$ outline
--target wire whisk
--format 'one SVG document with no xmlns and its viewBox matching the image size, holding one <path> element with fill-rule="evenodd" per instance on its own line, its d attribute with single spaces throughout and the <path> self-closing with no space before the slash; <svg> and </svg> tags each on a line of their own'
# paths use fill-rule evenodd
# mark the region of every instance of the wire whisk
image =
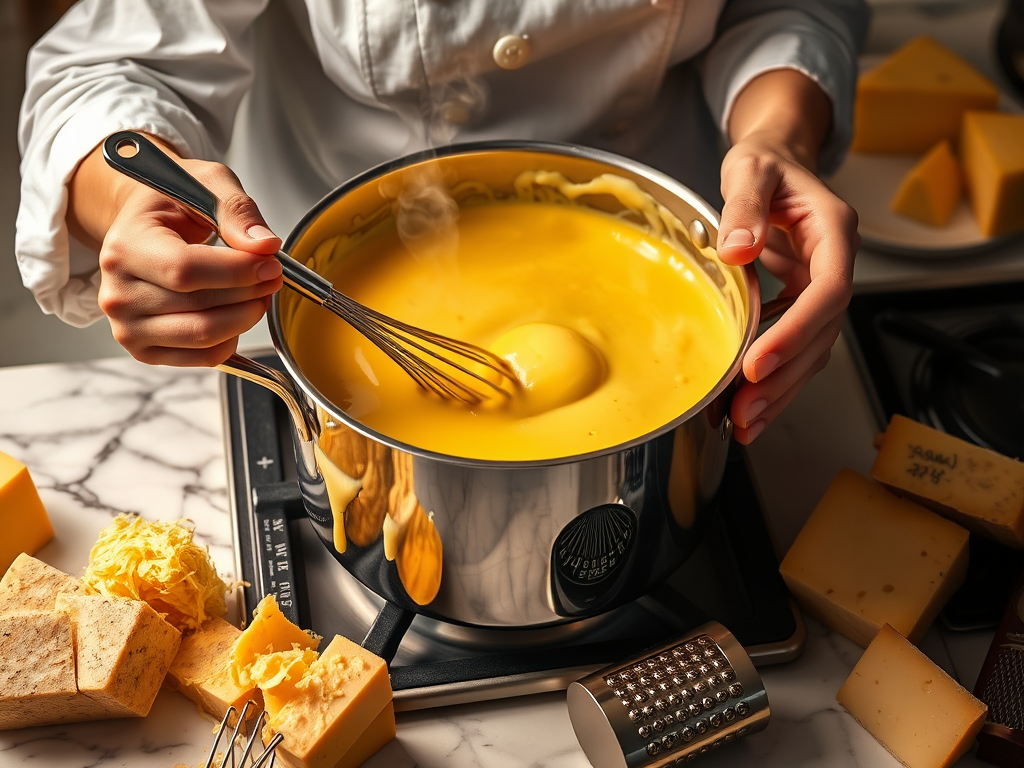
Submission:
<svg viewBox="0 0 1024 768">
<path fill-rule="evenodd" d="M 249 714 L 250 708 L 256 706 L 252 700 L 246 702 L 241 713 L 237 713 L 234 707 L 230 705 L 221 722 L 204 768 L 227 768 L 229 758 L 231 768 L 271 768 L 275 765 L 276 749 L 283 739 L 282 734 L 277 733 L 266 746 L 260 745 L 262 751 L 257 754 L 252 750 L 259 736 L 266 718 L 266 711 L 261 711 L 252 726 L 250 734 L 246 740 L 243 730 L 243 726 Z M 230 730 L 230 737 L 222 752 L 218 753 L 221 740 Z M 237 720 L 233 730 L 230 725 L 231 718 L 237 714 Z M 219 753 L 223 756 L 221 762 L 214 766 Z M 240 737 L 245 740 L 244 745 L 239 742 Z"/>
<path fill-rule="evenodd" d="M 336 290 L 331 283 L 280 250 L 276 256 L 282 265 L 284 282 L 305 297 L 314 301 L 343 319 L 381 350 L 421 386 L 443 398 L 474 405 L 496 398 L 509 398 L 519 382 L 510 364 L 503 358 L 481 347 L 409 325 L 369 308 Z M 217 214 L 218 200 L 213 194 L 143 135 L 130 131 L 121 131 L 111 135 L 104 142 L 103 153 L 107 163 L 117 170 L 164 194 L 219 233 Z"/>
</svg>

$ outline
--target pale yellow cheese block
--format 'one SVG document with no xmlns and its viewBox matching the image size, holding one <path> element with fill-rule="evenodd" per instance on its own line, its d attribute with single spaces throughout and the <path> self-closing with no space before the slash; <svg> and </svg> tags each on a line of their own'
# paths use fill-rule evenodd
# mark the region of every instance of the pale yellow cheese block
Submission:
<svg viewBox="0 0 1024 768">
<path fill-rule="evenodd" d="M 1017 548 L 1024 548 L 1024 463 L 980 447 L 896 414 L 883 435 L 871 472 L 873 477 L 893 490 L 937 511 L 971 530 Z"/>
<path fill-rule="evenodd" d="M 387 667 L 383 660 L 342 636 L 335 636 L 322 655 L 309 666 L 303 686 L 297 690 L 296 695 L 276 712 L 270 712 L 263 733 L 264 743 L 268 743 L 279 732 L 285 739 L 277 749 L 278 760 L 294 768 L 334 768 L 354 749 L 363 733 L 371 732 L 375 750 L 393 736 L 393 710 L 386 709 L 393 699 Z M 373 725 L 382 714 L 390 726 Z"/>
<path fill-rule="evenodd" d="M 20 553 L 34 554 L 54 536 L 54 530 L 26 466 L 7 454 L 0 452 L 0 532 L 0 574 L 4 573 Z"/>
<path fill-rule="evenodd" d="M 57 612 L 24 612 L 0 616 L 0 730 L 105 718 L 113 716 L 107 707 L 79 692 L 76 683 L 75 659 L 71 623 L 68 615 Z"/>
<path fill-rule="evenodd" d="M 837 695 L 837 701 L 888 750 L 908 768 L 947 768 L 968 750 L 985 721 L 987 706 L 967 691 L 890 626 L 886 624 L 868 647 Z"/>
<path fill-rule="evenodd" d="M 968 532 L 964 528 L 911 501 L 897 497 L 880 485 L 846 468 L 837 475 L 803 527 L 780 566 L 780 572 L 803 609 L 862 646 L 867 646 L 886 622 L 914 641 L 919 640 L 953 592 L 965 579 L 968 560 Z"/>
<path fill-rule="evenodd" d="M 119 716 L 145 716 L 149 711 L 180 645 L 181 634 L 145 602 L 93 595 L 77 595 L 61 594 L 57 600 L 57 609 L 70 615 L 73 629 L 79 690 L 103 704 Z"/>
<path fill-rule="evenodd" d="M 987 110 L 996 108 L 999 95 L 996 87 L 965 61 L 930 38 L 918 37 L 909 42 L 859 78 L 854 109 L 854 131 L 851 149 L 857 152 L 904 153 L 916 154 L 925 152 L 942 140 L 957 141 L 963 116 L 968 110 Z"/>
<path fill-rule="evenodd" d="M 978 227 L 982 234 L 989 237 L 1013 233 L 1024 229 L 1024 115 L 993 112 L 969 112 L 964 116 L 961 140 L 961 154 L 967 190 Z"/>
<path fill-rule="evenodd" d="M 238 684 L 231 673 L 230 667 L 235 644 L 242 633 L 239 629 L 223 619 L 215 617 L 205 622 L 199 630 L 187 632 L 182 636 L 180 647 L 168 671 L 166 682 L 169 687 L 177 690 L 193 701 L 203 710 L 220 720 L 231 706 L 239 713 L 247 701 L 252 700 L 261 706 L 262 698 L 258 688 Z M 250 709 L 254 716 L 259 711 Z"/>
<path fill-rule="evenodd" d="M 58 593 L 86 594 L 86 587 L 80 580 L 53 567 L 25 553 L 20 553 L 0 580 L 0 615 L 17 611 L 50 611 L 54 609 Z"/>
<path fill-rule="evenodd" d="M 962 194 L 962 181 L 959 165 L 953 154 L 949 141 L 943 140 L 930 150 L 919 162 L 915 164 L 903 179 L 890 205 L 894 212 L 936 227 L 945 225 L 958 204 Z"/>
</svg>

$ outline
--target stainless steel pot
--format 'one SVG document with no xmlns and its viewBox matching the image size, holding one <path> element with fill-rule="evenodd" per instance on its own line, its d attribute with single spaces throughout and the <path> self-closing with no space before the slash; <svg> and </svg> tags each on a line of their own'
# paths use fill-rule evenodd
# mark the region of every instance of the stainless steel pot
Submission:
<svg viewBox="0 0 1024 768">
<path fill-rule="evenodd" d="M 269 387 L 287 402 L 292 417 L 299 481 L 310 521 L 336 559 L 374 593 L 403 607 L 446 621 L 489 627 L 539 627 L 599 614 L 640 596 L 676 569 L 698 544 L 723 474 L 732 428 L 727 412 L 742 356 L 754 338 L 762 309 L 755 270 L 722 264 L 714 251 L 719 220 L 715 211 L 685 186 L 650 168 L 616 155 L 578 147 L 531 142 L 489 142 L 460 145 L 413 155 L 373 169 L 342 185 L 309 211 L 287 239 L 284 249 L 319 272 L 331 258 L 344 258 L 344 244 L 391 216 L 395 191 L 428 177 L 442 182 L 455 195 L 511 195 L 513 180 L 524 170 L 551 170 L 582 183 L 608 172 L 632 180 L 667 212 L 678 241 L 722 293 L 743 343 L 727 373 L 695 406 L 651 433 L 610 449 L 562 459 L 506 462 L 454 458 L 406 445 L 365 427 L 324 396 L 293 357 L 292 317 L 302 297 L 287 288 L 275 296 L 269 314 L 270 332 L 288 376 L 235 355 L 221 369 Z M 618 201 L 602 194 L 577 201 L 606 211 L 623 212 Z"/>
</svg>

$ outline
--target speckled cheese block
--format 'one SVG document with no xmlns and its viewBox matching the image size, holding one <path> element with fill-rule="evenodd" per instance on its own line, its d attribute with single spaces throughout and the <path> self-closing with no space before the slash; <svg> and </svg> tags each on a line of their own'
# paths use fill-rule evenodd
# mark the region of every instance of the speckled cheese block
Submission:
<svg viewBox="0 0 1024 768">
<path fill-rule="evenodd" d="M 837 694 L 837 701 L 902 763 L 910 768 L 946 768 L 954 764 L 970 747 L 985 721 L 987 706 L 967 691 L 890 626 L 886 625 L 878 633 Z"/>
<path fill-rule="evenodd" d="M 12 612 L 39 611 L 44 612 L 54 610 L 57 595 L 62 593 L 85 594 L 87 590 L 81 581 L 23 552 L 14 561 L 0 581 L 0 615 Z"/>
<path fill-rule="evenodd" d="M 112 714 L 105 706 L 79 692 L 77 686 L 71 622 L 67 614 L 31 612 L 27 613 L 13 613 L 0 617 L 0 730 L 40 725 L 107 718 Z"/>
<path fill-rule="evenodd" d="M 781 575 L 803 609 L 865 648 L 884 624 L 889 623 L 914 642 L 919 641 L 950 596 L 966 578 L 969 531 L 924 507 L 890 493 L 885 487 L 846 468 L 837 475 L 799 533 L 780 566 Z"/>
<path fill-rule="evenodd" d="M 108 707 L 117 716 L 145 716 L 149 711 L 180 645 L 181 634 L 144 602 L 87 595 L 62 594 L 57 599 L 57 609 L 69 613 L 73 626 L 79 690 Z"/>
<path fill-rule="evenodd" d="M 220 719 L 232 705 L 239 712 L 249 699 L 261 704 L 261 694 L 258 688 L 237 684 L 230 671 L 233 649 L 237 640 L 242 635 L 241 630 L 221 618 L 213 618 L 204 623 L 200 629 L 185 633 L 182 638 L 180 647 L 168 671 L 167 686 L 177 690 L 194 702 L 204 711 Z"/>
<path fill-rule="evenodd" d="M 1024 463 L 933 429 L 903 416 L 894 415 L 883 436 L 871 472 L 872 477 L 898 493 L 929 507 L 969 529 L 1013 547 L 1024 548 Z"/>
</svg>

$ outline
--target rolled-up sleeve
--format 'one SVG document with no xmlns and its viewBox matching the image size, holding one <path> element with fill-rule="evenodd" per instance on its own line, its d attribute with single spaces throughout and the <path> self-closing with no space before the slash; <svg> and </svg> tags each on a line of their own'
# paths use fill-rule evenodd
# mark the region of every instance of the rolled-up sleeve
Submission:
<svg viewBox="0 0 1024 768">
<path fill-rule="evenodd" d="M 777 69 L 795 69 L 813 79 L 829 97 L 833 106 L 832 127 L 819 153 L 819 172 L 826 175 L 837 167 L 849 146 L 852 134 L 852 114 L 857 72 L 857 55 L 865 39 L 869 17 L 868 8 L 862 0 L 836 0 L 816 2 L 809 0 L 734 0 L 726 6 L 720 19 L 716 41 L 707 52 L 702 73 L 705 95 L 710 109 L 723 134 L 727 137 L 729 117 L 736 97 L 751 80 L 765 72 Z"/>
<path fill-rule="evenodd" d="M 86 0 L 73 7 L 29 52 L 26 87 L 19 123 L 22 180 L 15 249 L 24 284 L 32 291 L 42 309 L 77 327 L 90 324 L 102 315 L 97 303 L 99 276 L 97 255 L 70 238 L 65 222 L 68 200 L 67 184 L 81 160 L 109 134 L 127 128 L 154 134 L 171 143 L 183 156 L 217 158 L 227 148 L 237 107 L 252 79 L 252 22 L 265 6 L 265 0 L 202 2 L 198 0 Z"/>
</svg>

